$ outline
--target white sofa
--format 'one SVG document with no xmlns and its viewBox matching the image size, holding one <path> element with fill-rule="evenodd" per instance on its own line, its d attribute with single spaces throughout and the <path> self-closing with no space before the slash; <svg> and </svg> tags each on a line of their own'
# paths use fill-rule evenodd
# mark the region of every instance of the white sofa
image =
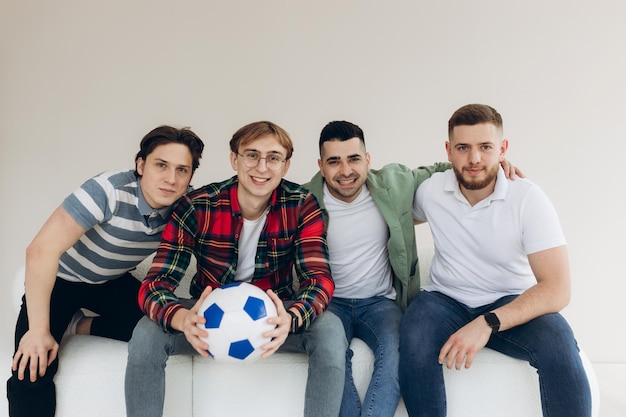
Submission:
<svg viewBox="0 0 626 417">
<path fill-rule="evenodd" d="M 302 354 L 276 354 L 268 359 L 240 365 L 219 363 L 199 356 L 171 356 L 166 370 L 166 399 L 164 415 L 170 417 L 228 417 L 251 416 L 291 417 L 303 415 L 304 391 L 307 372 L 307 356 Z M 91 336 L 71 336 L 64 339 L 59 355 L 61 363 L 55 379 L 57 390 L 57 417 L 121 417 L 125 415 L 124 378 L 127 350 L 127 343 Z M 510 358 L 489 349 L 483 349 L 469 370 L 445 370 L 449 417 L 542 417 L 537 372 L 526 362 Z M 373 355 L 364 343 L 355 338 L 351 346 L 354 352 L 353 363 L 354 378 L 361 396 L 365 392 L 373 364 Z M 599 416 L 599 391 L 594 371 L 587 357 L 581 351 L 581 356 L 586 367 L 592 389 L 594 417 Z M 420 250 L 420 267 L 423 277 L 427 277 L 433 248 L 423 246 Z M 16 297 L 23 293 L 23 270 L 18 273 L 14 290 Z M 402 400 L 394 417 L 408 416 Z M 138 276 L 144 273 L 149 263 L 145 262 L 138 270 Z M 183 293 L 187 290 L 182 285 L 179 292 Z"/>
</svg>

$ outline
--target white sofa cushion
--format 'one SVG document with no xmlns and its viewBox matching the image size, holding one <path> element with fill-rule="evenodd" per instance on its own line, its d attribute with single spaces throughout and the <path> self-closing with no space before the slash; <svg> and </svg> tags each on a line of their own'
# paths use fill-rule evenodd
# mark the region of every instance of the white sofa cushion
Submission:
<svg viewBox="0 0 626 417">
<path fill-rule="evenodd" d="M 65 337 L 59 354 L 60 364 L 55 380 L 57 395 L 57 417 L 122 417 L 126 415 L 124 389 L 124 383 L 128 343 L 95 336 L 76 335 Z M 163 415 L 171 417 L 192 416 L 192 356 L 171 356 L 168 361 L 166 371 L 166 397 Z"/>
<path fill-rule="evenodd" d="M 197 356 L 170 356 L 166 370 L 166 394 L 164 417 L 192 416 L 235 417 L 246 415 L 280 417 L 294 417 L 302 414 L 308 363 L 306 355 L 280 353 L 266 360 L 238 365 L 227 365 Z M 55 379 L 57 390 L 57 417 L 125 417 L 124 378 L 128 343 L 92 336 L 78 336 L 64 338 L 59 354 L 60 366 Z M 477 356 L 471 368 L 458 371 L 444 369 L 449 417 L 479 416 L 484 417 L 542 417 L 537 372 L 526 362 L 511 358 L 489 349 L 483 349 Z M 353 373 L 358 392 L 363 396 L 367 388 L 373 365 L 373 356 L 366 344 L 356 338 L 351 345 L 353 352 Z M 592 390 L 593 417 L 599 416 L 599 389 L 593 368 L 585 354 L 581 352 Z M 432 247 L 420 247 L 420 268 L 422 276 L 426 279 L 433 251 Z M 13 288 L 17 309 L 23 290 L 24 272 L 23 267 L 16 275 Z M 195 270 L 191 267 L 176 293 L 186 297 L 189 280 Z M 143 276 L 150 264 L 150 259 L 145 261 L 135 273 L 139 279 Z M 394 417 L 408 417 L 402 400 Z"/>
</svg>

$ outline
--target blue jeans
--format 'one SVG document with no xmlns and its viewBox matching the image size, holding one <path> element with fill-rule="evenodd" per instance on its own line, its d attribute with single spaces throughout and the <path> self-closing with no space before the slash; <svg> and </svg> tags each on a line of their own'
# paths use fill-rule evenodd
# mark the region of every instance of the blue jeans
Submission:
<svg viewBox="0 0 626 417">
<path fill-rule="evenodd" d="M 326 312 L 314 320 L 311 326 L 302 335 L 290 334 L 286 341 L 278 350 L 284 352 L 306 352 L 309 356 L 309 367 L 305 398 L 304 417 L 338 417 L 345 374 L 345 354 L 347 343 L 341 323 L 332 313 Z M 181 332 L 165 333 L 155 322 L 144 316 L 137 325 L 129 343 L 125 382 L 125 390 L 127 417 L 155 417 L 162 416 L 165 392 L 165 366 L 169 355 L 188 354 L 197 354 Z M 189 309 L 196 300 L 184 300 Z"/>
<path fill-rule="evenodd" d="M 384 297 L 375 297 L 364 299 L 348 299 L 334 297 L 328 309 L 341 319 L 349 343 L 354 336 L 364 341 L 374 353 L 375 361 L 372 376 L 362 406 L 353 379 L 351 361 L 353 353 L 349 347 L 346 353 L 346 376 L 340 415 L 342 417 L 370 416 L 379 417 L 392 417 L 395 413 L 400 397 L 400 392 L 398 376 L 399 354 L 398 350 L 400 325 L 402 318 L 402 310 L 394 301 Z"/>
<path fill-rule="evenodd" d="M 440 293 L 421 291 L 410 304 L 402 322 L 400 341 L 400 385 L 405 404 L 410 416 L 442 417 L 446 415 L 446 400 L 442 365 L 437 361 L 440 348 L 454 332 L 477 317 L 512 301 L 516 296 L 503 297 L 492 304 L 473 309 Z M 541 316 L 522 325 L 492 335 L 486 346 L 511 357 L 527 361 L 538 371 L 543 417 L 591 417 L 591 395 L 588 381 L 571 328 L 560 314 L 554 313 Z"/>
</svg>

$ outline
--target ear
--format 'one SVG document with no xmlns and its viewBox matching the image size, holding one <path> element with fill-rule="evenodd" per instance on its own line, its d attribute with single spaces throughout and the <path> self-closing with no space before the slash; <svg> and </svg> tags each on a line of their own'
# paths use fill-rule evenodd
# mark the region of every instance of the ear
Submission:
<svg viewBox="0 0 626 417">
<path fill-rule="evenodd" d="M 367 167 L 369 171 L 370 167 L 371 157 L 369 152 L 366 152 L 365 156 L 367 163 Z"/>
<path fill-rule="evenodd" d="M 238 171 L 237 160 L 237 156 L 235 153 L 231 151 L 230 156 L 230 160 L 233 170 Z"/>
<path fill-rule="evenodd" d="M 320 172 L 322 175 L 323 176 L 322 164 L 322 160 L 320 159 L 317 160 L 318 167 L 320 171 Z"/>
<path fill-rule="evenodd" d="M 508 149 L 509 142 L 508 139 L 504 138 L 502 141 L 500 149 L 500 160 L 504 159 L 506 153 Z"/>
<path fill-rule="evenodd" d="M 451 153 L 451 145 L 449 141 L 446 141 L 445 144 L 446 151 L 448 156 L 448 161 L 451 162 L 452 162 Z"/>
<path fill-rule="evenodd" d="M 284 166 L 283 168 L 281 177 L 284 177 L 287 173 L 289 169 L 290 165 L 291 159 L 289 159 L 285 161 Z"/>
<path fill-rule="evenodd" d="M 141 157 L 140 157 L 137 159 L 136 166 L 137 173 L 141 176 L 143 176 L 143 171 L 145 163 L 145 160 Z"/>
</svg>

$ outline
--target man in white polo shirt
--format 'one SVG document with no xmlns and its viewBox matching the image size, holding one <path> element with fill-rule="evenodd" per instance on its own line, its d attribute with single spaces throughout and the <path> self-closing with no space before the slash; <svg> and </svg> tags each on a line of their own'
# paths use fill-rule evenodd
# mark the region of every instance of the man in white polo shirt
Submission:
<svg viewBox="0 0 626 417">
<path fill-rule="evenodd" d="M 525 179 L 508 181 L 499 165 L 508 148 L 508 141 L 503 139 L 502 118 L 491 106 L 472 104 L 458 109 L 449 120 L 447 151 L 453 170 L 434 174 L 420 185 L 415 194 L 413 215 L 417 220 L 428 221 L 434 237 L 435 253 L 431 268 L 431 283 L 412 300 L 403 319 L 400 340 L 400 387 L 410 416 L 442 417 L 446 415 L 446 401 L 442 365 L 458 369 L 470 367 L 477 352 L 486 346 L 510 356 L 527 361 L 538 370 L 544 416 L 559 417 L 587 417 L 591 415 L 590 389 L 571 328 L 559 313 L 570 301 L 570 279 L 566 244 L 555 209 L 538 186 Z"/>
</svg>

